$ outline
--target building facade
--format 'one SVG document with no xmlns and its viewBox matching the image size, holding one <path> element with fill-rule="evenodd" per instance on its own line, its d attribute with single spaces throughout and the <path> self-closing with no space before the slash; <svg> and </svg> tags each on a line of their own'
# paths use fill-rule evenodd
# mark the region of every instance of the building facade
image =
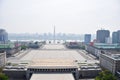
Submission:
<svg viewBox="0 0 120 80">
<path fill-rule="evenodd" d="M 86 43 L 90 43 L 91 41 L 91 34 L 85 34 L 84 39 L 85 44 Z"/>
<path fill-rule="evenodd" d="M 99 58 L 99 54 L 100 55 L 102 50 L 94 46 L 89 45 L 85 45 L 85 50 L 95 56 L 97 57 L 95 58 Z"/>
<path fill-rule="evenodd" d="M 109 30 L 97 30 L 97 34 L 96 38 L 99 43 L 105 43 L 106 38 L 110 37 L 110 34 Z"/>
<path fill-rule="evenodd" d="M 114 44 L 115 43 L 119 43 L 120 45 L 120 30 L 117 31 L 112 33 L 112 43 Z"/>
<path fill-rule="evenodd" d="M 16 53 L 21 50 L 21 47 L 19 46 L 15 46 L 15 44 L 13 43 L 7 43 L 5 44 L 0 44 L 0 52 L 6 52 L 6 57 L 8 57 Z"/>
<path fill-rule="evenodd" d="M 88 45 L 90 44 L 85 45 L 85 50 L 92 54 L 98 58 L 99 58 L 101 53 L 103 53 L 103 51 L 120 51 L 120 45 L 118 44 L 113 44 L 99 43 L 94 43 L 94 45 Z"/>
<path fill-rule="evenodd" d="M 4 29 L 0 29 L 0 42 L 3 43 L 7 42 L 8 40 L 8 34 Z"/>
<path fill-rule="evenodd" d="M 117 31 L 118 38 L 118 42 L 120 45 L 120 30 Z"/>
<path fill-rule="evenodd" d="M 118 71 L 120 71 L 120 64 L 119 66 L 120 62 L 120 54 L 112 54 L 109 52 L 105 54 L 100 54 L 100 64 L 103 68 L 107 69 L 113 73 L 115 75 L 117 75 Z"/>
<path fill-rule="evenodd" d="M 112 41 L 113 45 L 114 43 L 118 43 L 118 36 L 117 32 L 113 32 L 112 35 Z"/>
<path fill-rule="evenodd" d="M 6 62 L 6 53 L 0 53 L 0 67 L 1 67 L 5 66 Z"/>
</svg>

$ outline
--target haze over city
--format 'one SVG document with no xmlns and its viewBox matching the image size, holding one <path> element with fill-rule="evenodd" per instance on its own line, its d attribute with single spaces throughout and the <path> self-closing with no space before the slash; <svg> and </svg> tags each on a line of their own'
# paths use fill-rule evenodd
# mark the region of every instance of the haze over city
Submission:
<svg viewBox="0 0 120 80">
<path fill-rule="evenodd" d="M 120 80 L 120 0 L 0 0 L 0 80 Z"/>
<path fill-rule="evenodd" d="M 0 0 L 0 27 L 7 30 L 7 32 L 12 33 L 44 33 L 53 32 L 53 27 L 56 26 L 56 32 L 59 33 L 59 32 L 66 33 L 83 34 L 88 33 L 95 34 L 97 30 L 102 28 L 104 29 L 108 29 L 112 32 L 118 30 L 120 27 L 120 15 L 119 17 L 120 11 L 120 1 L 118 0 Z"/>
</svg>

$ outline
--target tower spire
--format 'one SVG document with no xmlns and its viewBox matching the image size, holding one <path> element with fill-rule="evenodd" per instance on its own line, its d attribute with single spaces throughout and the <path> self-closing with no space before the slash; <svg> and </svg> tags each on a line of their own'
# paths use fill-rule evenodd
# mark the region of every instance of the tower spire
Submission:
<svg viewBox="0 0 120 80">
<path fill-rule="evenodd" d="M 55 30 L 55 25 L 54 27 L 54 33 L 53 31 L 54 35 L 54 45 L 55 43 L 55 33 L 56 35 Z"/>
</svg>

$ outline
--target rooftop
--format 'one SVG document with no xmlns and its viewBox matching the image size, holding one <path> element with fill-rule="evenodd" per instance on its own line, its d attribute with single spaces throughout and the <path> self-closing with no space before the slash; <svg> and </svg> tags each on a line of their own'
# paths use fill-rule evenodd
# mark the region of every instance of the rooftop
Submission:
<svg viewBox="0 0 120 80">
<path fill-rule="evenodd" d="M 120 60 L 120 54 L 112 54 L 111 57 L 117 60 Z"/>
<path fill-rule="evenodd" d="M 0 44 L 0 49 L 3 48 L 14 48 L 16 46 L 14 44 L 10 43 L 8 44 Z"/>
<path fill-rule="evenodd" d="M 105 49 L 120 49 L 120 45 L 118 44 L 112 44 L 100 43 L 95 43 L 94 46 L 98 48 Z"/>
<path fill-rule="evenodd" d="M 108 53 L 104 54 L 101 55 L 104 55 L 112 59 L 116 60 L 120 60 L 120 54 L 117 54 Z"/>
</svg>

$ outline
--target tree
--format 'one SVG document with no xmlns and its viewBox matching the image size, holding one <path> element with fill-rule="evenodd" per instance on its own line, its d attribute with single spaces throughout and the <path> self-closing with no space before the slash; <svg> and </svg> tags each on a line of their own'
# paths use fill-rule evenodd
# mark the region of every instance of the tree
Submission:
<svg viewBox="0 0 120 80">
<path fill-rule="evenodd" d="M 0 80 L 8 80 L 8 78 L 5 74 L 1 73 L 0 74 Z"/>
<path fill-rule="evenodd" d="M 0 67 L 0 74 L 2 71 L 2 67 Z"/>
<path fill-rule="evenodd" d="M 21 45 L 21 50 L 26 50 L 27 48 L 27 46 L 25 45 Z"/>
<path fill-rule="evenodd" d="M 0 80 L 8 80 L 8 77 L 4 74 L 2 72 L 2 68 L 0 66 Z"/>
<path fill-rule="evenodd" d="M 97 80 L 118 80 L 116 78 L 110 71 L 106 70 L 99 73 L 99 75 L 94 79 Z"/>
</svg>

